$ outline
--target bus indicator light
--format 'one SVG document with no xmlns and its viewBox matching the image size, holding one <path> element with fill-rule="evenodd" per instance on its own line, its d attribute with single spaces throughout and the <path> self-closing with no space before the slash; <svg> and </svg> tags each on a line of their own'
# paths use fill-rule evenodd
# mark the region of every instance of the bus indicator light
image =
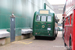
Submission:
<svg viewBox="0 0 75 50">
<path fill-rule="evenodd" d="M 37 34 L 36 32 L 35 34 Z"/>
</svg>

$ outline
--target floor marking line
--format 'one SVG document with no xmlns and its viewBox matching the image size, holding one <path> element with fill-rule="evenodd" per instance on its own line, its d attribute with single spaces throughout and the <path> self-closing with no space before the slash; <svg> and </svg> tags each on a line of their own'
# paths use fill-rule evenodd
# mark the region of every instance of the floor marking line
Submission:
<svg viewBox="0 0 75 50">
<path fill-rule="evenodd" d="M 20 41 L 15 41 L 11 43 L 18 43 L 27 44 L 31 44 L 33 42 L 28 42 L 28 43 Z"/>
<path fill-rule="evenodd" d="M 25 43 L 27 42 L 17 41 L 23 44 L 31 44 L 33 42 Z"/>
</svg>

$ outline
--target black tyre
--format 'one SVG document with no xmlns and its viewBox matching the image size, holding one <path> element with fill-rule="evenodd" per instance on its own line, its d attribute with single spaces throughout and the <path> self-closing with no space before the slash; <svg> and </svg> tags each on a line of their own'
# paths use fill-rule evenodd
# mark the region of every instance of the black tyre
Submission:
<svg viewBox="0 0 75 50">
<path fill-rule="evenodd" d="M 36 36 L 35 35 L 35 39 L 38 39 L 40 37 Z"/>
<path fill-rule="evenodd" d="M 67 47 L 67 46 L 64 40 L 64 46 Z"/>
<path fill-rule="evenodd" d="M 70 37 L 69 44 L 69 50 L 72 50 L 71 38 Z"/>
<path fill-rule="evenodd" d="M 65 42 L 64 43 L 65 48 L 67 46 Z"/>
<path fill-rule="evenodd" d="M 56 36 L 54 36 L 53 39 L 54 41 L 56 38 Z"/>
<path fill-rule="evenodd" d="M 57 34 L 54 36 L 57 37 Z"/>
</svg>

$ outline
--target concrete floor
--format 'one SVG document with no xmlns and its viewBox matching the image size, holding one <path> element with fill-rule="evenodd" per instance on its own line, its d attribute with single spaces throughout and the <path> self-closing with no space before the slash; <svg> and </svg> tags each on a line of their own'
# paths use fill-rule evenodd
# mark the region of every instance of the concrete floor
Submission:
<svg viewBox="0 0 75 50">
<path fill-rule="evenodd" d="M 34 37 L 27 39 L 13 42 L 9 44 L 2 46 L 0 46 L 0 50 L 68 50 L 64 47 L 64 43 L 62 37 L 62 32 L 59 32 L 57 38 L 55 40 L 51 40 L 47 39 L 49 40 L 43 39 L 35 39 Z"/>
</svg>

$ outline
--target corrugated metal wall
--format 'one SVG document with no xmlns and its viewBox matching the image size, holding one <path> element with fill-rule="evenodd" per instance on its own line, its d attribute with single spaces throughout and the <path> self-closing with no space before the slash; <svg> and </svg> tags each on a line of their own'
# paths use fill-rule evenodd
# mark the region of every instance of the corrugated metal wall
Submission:
<svg viewBox="0 0 75 50">
<path fill-rule="evenodd" d="M 14 14 L 16 19 L 15 23 L 16 27 L 16 36 L 21 35 L 21 29 L 24 28 L 32 28 L 33 18 L 34 12 L 39 10 L 40 9 L 44 9 L 44 4 L 45 0 L 0 0 L 0 29 L 6 29 L 10 31 L 10 17 L 12 13 Z"/>
</svg>

